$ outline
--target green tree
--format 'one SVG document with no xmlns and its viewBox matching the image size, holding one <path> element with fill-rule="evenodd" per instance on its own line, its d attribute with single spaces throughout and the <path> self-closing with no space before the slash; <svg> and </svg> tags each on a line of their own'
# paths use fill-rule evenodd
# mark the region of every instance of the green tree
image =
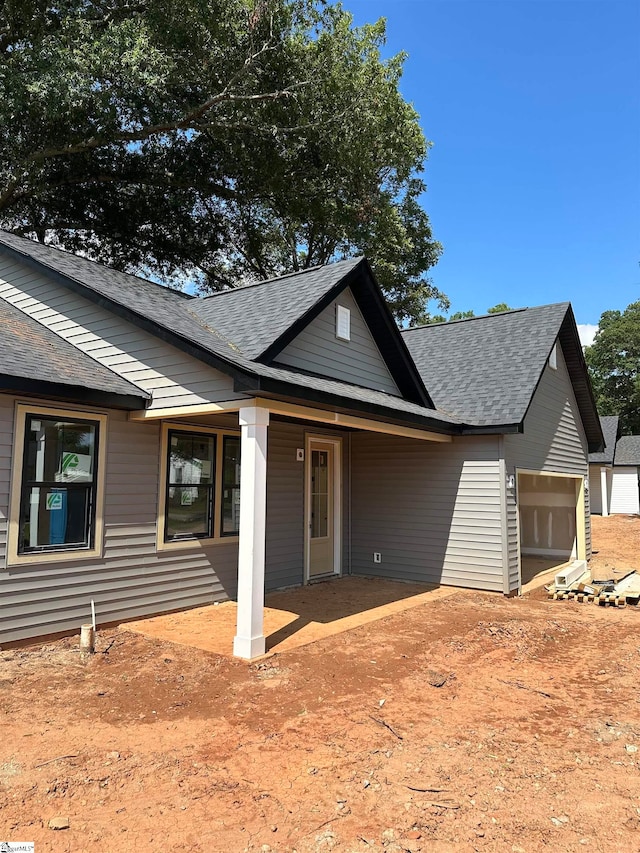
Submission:
<svg viewBox="0 0 640 853">
<path fill-rule="evenodd" d="M 452 314 L 448 317 L 440 314 L 431 315 L 426 322 L 430 324 L 455 321 L 474 318 L 476 316 L 473 310 L 471 309 L 464 311 L 458 311 Z M 487 314 L 494 314 L 514 310 L 505 303 L 500 303 L 487 310 Z"/>
<path fill-rule="evenodd" d="M 623 312 L 617 310 L 605 311 L 600 318 L 599 327 L 592 345 L 585 348 L 585 355 L 600 415 L 620 415 L 623 434 L 640 434 L 640 302 L 631 303 Z"/>
<path fill-rule="evenodd" d="M 88 255 L 117 268 L 146 272 L 166 280 L 195 279 L 204 290 L 228 288 L 239 283 L 362 253 L 367 255 L 398 319 L 425 320 L 430 299 L 448 309 L 448 301 L 433 285 L 427 274 L 442 253 L 420 201 L 425 188 L 422 175 L 429 145 L 422 132 L 416 110 L 398 92 L 405 54 L 383 61 L 384 20 L 357 29 L 341 6 L 315 0 L 7 0 L 0 10 L 0 227 Z"/>
</svg>

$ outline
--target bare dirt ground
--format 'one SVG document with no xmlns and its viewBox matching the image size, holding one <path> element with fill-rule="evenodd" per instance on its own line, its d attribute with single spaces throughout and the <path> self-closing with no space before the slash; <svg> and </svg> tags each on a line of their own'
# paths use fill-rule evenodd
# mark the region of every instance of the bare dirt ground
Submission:
<svg viewBox="0 0 640 853">
<path fill-rule="evenodd" d="M 574 603 L 498 597 L 465 591 L 251 665 L 125 631 L 102 632 L 98 652 L 87 664 L 80 661 L 76 638 L 0 653 L 0 840 L 35 840 L 37 851 L 207 851 L 231 853 L 238 851 L 373 853 L 411 851 L 635 851 L 640 849 L 640 611 Z M 600 560 L 637 560 L 640 520 L 596 519 L 594 540 Z M 68 819 L 68 829 L 49 829 L 50 818 Z"/>
</svg>

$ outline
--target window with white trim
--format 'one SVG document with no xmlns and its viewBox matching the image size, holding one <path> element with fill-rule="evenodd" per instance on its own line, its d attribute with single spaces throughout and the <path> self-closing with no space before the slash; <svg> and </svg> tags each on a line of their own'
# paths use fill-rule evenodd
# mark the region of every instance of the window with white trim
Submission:
<svg viewBox="0 0 640 853">
<path fill-rule="evenodd" d="M 350 330 L 350 309 L 345 306 L 336 303 L 336 338 L 341 340 L 350 341 L 351 337 Z"/>
</svg>

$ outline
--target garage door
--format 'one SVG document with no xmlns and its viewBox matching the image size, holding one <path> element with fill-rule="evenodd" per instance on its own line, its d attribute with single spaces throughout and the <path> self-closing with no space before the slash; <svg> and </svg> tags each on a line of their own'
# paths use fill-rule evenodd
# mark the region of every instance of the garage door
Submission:
<svg viewBox="0 0 640 853">
<path fill-rule="evenodd" d="M 558 558 L 562 560 L 574 559 L 578 556 L 577 539 L 577 520 L 576 509 L 580 479 L 553 475 L 520 473 L 518 477 L 518 501 L 520 525 L 520 537 L 521 555 L 526 555 Z"/>
</svg>

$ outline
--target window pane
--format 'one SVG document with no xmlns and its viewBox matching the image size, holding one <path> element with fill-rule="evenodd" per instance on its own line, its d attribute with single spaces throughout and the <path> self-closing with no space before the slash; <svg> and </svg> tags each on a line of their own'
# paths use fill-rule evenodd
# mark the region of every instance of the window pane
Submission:
<svg viewBox="0 0 640 853">
<path fill-rule="evenodd" d="M 166 517 L 166 538 L 173 538 L 192 537 L 201 538 L 210 536 L 210 503 L 211 491 L 210 487 L 190 486 L 169 486 L 168 491 Z"/>
<path fill-rule="evenodd" d="M 33 416 L 27 418 L 26 454 L 24 472 L 25 480 L 33 482 L 91 482 L 94 475 L 96 436 L 97 426 L 91 423 L 61 421 Z"/>
<path fill-rule="evenodd" d="M 328 510 L 329 504 L 328 484 L 329 480 L 329 455 L 327 451 L 311 450 L 311 538 L 320 538 L 328 536 L 329 524 Z"/>
<path fill-rule="evenodd" d="M 222 534 L 235 534 L 239 532 L 240 499 L 240 437 L 225 436 L 223 440 L 223 471 Z"/>
<path fill-rule="evenodd" d="M 20 533 L 20 553 L 45 547 L 62 546 L 86 547 L 90 545 L 91 486 L 76 488 L 28 487 L 23 490 Z"/>
<path fill-rule="evenodd" d="M 214 477 L 215 437 L 210 435 L 176 432 L 171 432 L 169 436 L 169 485 L 188 484 L 192 485 L 213 484 Z"/>
</svg>

